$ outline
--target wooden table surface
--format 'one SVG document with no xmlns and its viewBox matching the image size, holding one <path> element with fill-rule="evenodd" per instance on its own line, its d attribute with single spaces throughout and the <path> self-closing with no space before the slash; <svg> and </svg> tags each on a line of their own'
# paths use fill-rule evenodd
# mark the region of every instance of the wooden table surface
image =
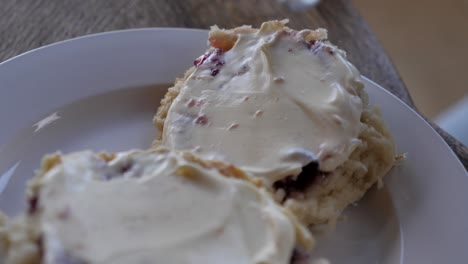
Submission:
<svg viewBox="0 0 468 264">
<path fill-rule="evenodd" d="M 182 27 L 206 29 L 213 24 L 228 28 L 246 24 L 258 26 L 265 20 L 289 18 L 291 28 L 310 28 L 323 27 L 329 29 L 329 39 L 337 45 L 347 51 L 349 59 L 363 74 L 381 85 L 414 108 L 411 98 L 397 71 L 375 36 L 352 5 L 349 0 L 324 0 L 316 7 L 299 12 L 295 12 L 273 0 L 104 0 L 1 0 L 0 7 L 0 62 L 23 52 L 51 43 L 83 35 L 113 30 L 144 27 Z M 458 156 L 466 168 L 468 168 L 468 149 L 438 127 L 432 124 Z"/>
</svg>

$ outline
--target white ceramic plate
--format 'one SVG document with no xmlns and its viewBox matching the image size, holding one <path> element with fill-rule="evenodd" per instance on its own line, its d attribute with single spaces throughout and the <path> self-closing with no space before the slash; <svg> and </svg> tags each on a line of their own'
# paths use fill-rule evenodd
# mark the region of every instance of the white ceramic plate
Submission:
<svg viewBox="0 0 468 264">
<path fill-rule="evenodd" d="M 152 125 L 152 117 L 168 84 L 183 73 L 206 48 L 207 31 L 183 29 L 140 29 L 93 35 L 59 43 L 32 51 L 0 64 L 0 208 L 11 215 L 19 213 L 24 207 L 23 191 L 27 180 L 32 177 L 34 169 L 38 168 L 42 155 L 59 150 L 67 152 L 85 149 L 119 151 L 131 148 L 145 148 L 149 146 L 156 132 Z M 319 244 L 314 255 L 331 259 L 335 263 L 466 263 L 468 256 L 468 176 L 461 164 L 439 135 L 419 116 L 403 103 L 373 82 L 366 80 L 366 86 L 373 102 L 380 105 L 386 120 L 396 139 L 399 153 L 408 153 L 407 160 L 398 165 L 386 179 L 386 187 L 382 190 L 373 190 L 360 202 L 345 213 L 346 219 L 339 223 L 335 232 L 319 235 Z"/>
</svg>

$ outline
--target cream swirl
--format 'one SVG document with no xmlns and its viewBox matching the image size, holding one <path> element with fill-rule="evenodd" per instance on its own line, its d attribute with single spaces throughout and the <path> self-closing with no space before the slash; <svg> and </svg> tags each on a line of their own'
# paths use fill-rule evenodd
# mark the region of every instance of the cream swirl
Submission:
<svg viewBox="0 0 468 264">
<path fill-rule="evenodd" d="M 287 176 L 299 174 L 302 167 L 313 161 L 319 163 L 320 171 L 332 171 L 344 162 L 359 143 L 358 135 L 362 129 L 360 118 L 363 108 L 361 97 L 363 88 L 358 71 L 346 60 L 344 52 L 324 40 L 327 33 L 323 30 L 309 30 L 295 31 L 285 27 L 282 21 L 265 22 L 259 30 L 244 27 L 230 31 L 223 31 L 216 28 L 212 29 L 211 36 L 222 35 L 220 39 L 212 38 L 211 42 L 222 49 L 213 49 L 195 61 L 196 67 L 184 82 L 179 94 L 172 104 L 165 121 L 162 140 L 166 146 L 179 150 L 197 150 L 201 155 L 226 160 L 257 176 L 263 177 L 269 185 Z M 235 42 L 232 48 L 222 43 L 223 39 Z"/>
<path fill-rule="evenodd" d="M 176 153 L 160 149 L 155 152 L 138 152 L 120 153 L 108 163 L 92 152 L 82 152 L 61 156 L 59 163 L 36 179 L 33 185 L 37 190 L 39 204 L 37 217 L 44 248 L 44 263 L 236 263 L 288 263 L 294 248 L 298 244 L 308 248 L 312 242 L 311 234 L 285 209 L 275 203 L 267 192 L 255 186 L 247 178 L 241 179 L 242 173 L 228 175 L 225 170 L 236 170 L 228 166 L 203 163 L 190 154 Z"/>
</svg>

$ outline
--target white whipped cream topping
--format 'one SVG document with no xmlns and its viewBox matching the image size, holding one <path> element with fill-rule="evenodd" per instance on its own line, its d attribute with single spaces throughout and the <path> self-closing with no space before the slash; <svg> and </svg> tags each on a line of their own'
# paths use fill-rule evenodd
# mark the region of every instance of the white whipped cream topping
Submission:
<svg viewBox="0 0 468 264">
<path fill-rule="evenodd" d="M 223 176 L 218 170 L 206 168 L 173 152 L 163 151 L 156 153 L 142 152 L 122 153 L 108 163 L 92 152 L 80 152 L 60 157 L 62 161 L 38 180 L 40 212 L 38 219 L 44 246 L 44 263 L 188 263 L 192 264 L 225 263 L 288 263 L 294 248 L 298 243 L 306 247 L 312 244 L 311 234 L 292 217 L 288 211 L 275 203 L 267 192 L 245 180 Z"/>
<path fill-rule="evenodd" d="M 198 59 L 196 63 L 200 64 L 186 80 L 180 93 L 173 103 L 166 118 L 162 140 L 165 145 L 178 150 L 194 150 L 206 157 L 214 157 L 226 160 L 257 176 L 261 176 L 270 184 L 287 176 L 299 174 L 303 166 L 312 161 L 318 161 L 321 171 L 332 171 L 346 160 L 360 141 L 357 137 L 362 128 L 360 121 L 363 105 L 359 94 L 363 89 L 358 71 L 346 60 L 344 52 L 321 39 L 327 34 L 322 30 L 305 30 L 298 32 L 285 27 L 281 21 L 265 22 L 258 31 L 248 30 L 233 31 L 237 38 L 235 45 L 230 50 L 223 52 L 216 50 Z"/>
</svg>

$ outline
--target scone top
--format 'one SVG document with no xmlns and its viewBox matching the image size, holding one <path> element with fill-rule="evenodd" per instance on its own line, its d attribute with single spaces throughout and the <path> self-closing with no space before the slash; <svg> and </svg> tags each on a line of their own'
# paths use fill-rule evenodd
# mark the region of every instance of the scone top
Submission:
<svg viewBox="0 0 468 264">
<path fill-rule="evenodd" d="M 210 49 L 194 62 L 195 66 L 176 86 L 179 90 L 168 111 L 164 123 L 161 142 L 170 148 L 195 151 L 205 157 L 226 160 L 235 164 L 253 175 L 261 177 L 270 186 L 288 176 L 298 175 L 304 166 L 315 162 L 320 171 L 329 172 L 341 165 L 360 142 L 358 135 L 362 129 L 360 118 L 366 100 L 358 71 L 345 58 L 345 53 L 326 41 L 326 31 L 322 29 L 295 31 L 285 26 L 286 21 L 271 21 L 263 24 L 259 30 L 246 26 L 230 30 L 223 30 L 213 27 L 209 36 Z"/>
<path fill-rule="evenodd" d="M 44 160 L 42 169 L 29 186 L 32 204 L 28 216 L 36 231 L 42 250 L 42 263 L 152 263 L 156 260 L 161 263 L 288 263 L 295 247 L 308 249 L 312 246 L 313 240 L 308 230 L 287 210 L 275 203 L 269 193 L 258 186 L 258 181 L 252 180 L 242 171 L 231 165 L 221 162 L 202 160 L 189 153 L 175 152 L 160 148 L 153 151 L 138 151 L 109 155 L 98 155 L 88 151 L 62 155 L 53 155 Z"/>
</svg>

